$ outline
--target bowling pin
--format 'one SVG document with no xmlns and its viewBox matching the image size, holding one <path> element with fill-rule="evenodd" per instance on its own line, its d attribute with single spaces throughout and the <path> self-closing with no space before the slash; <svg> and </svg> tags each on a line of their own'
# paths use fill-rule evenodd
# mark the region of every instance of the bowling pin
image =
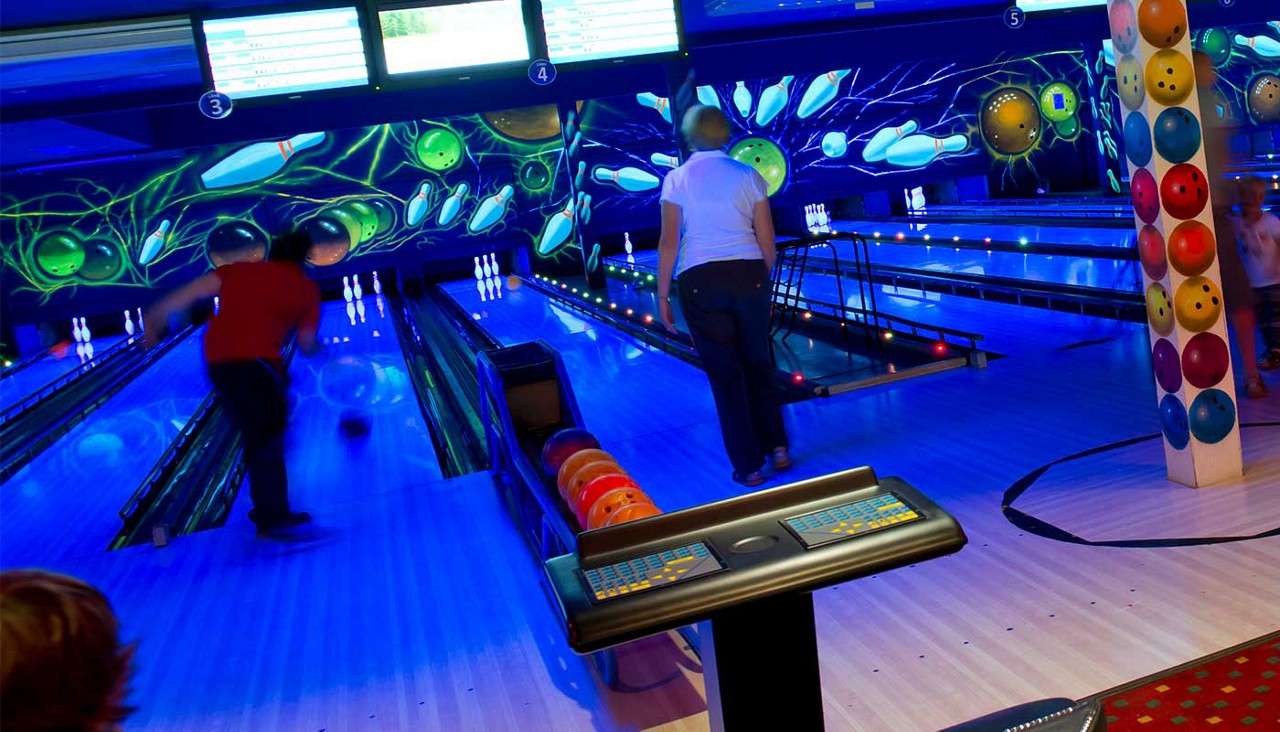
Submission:
<svg viewBox="0 0 1280 732">
<path fill-rule="evenodd" d="M 804 208 L 806 229 L 812 232 L 815 227 L 814 215 L 812 205 L 806 205 Z"/>
<path fill-rule="evenodd" d="M 629 255 L 633 253 L 633 245 L 630 236 L 629 232 L 624 232 L 624 247 L 625 253 Z"/>
<path fill-rule="evenodd" d="M 216 296 L 213 299 L 214 313 L 216 316 L 220 311 L 220 297 Z M 126 315 L 127 317 L 127 310 Z"/>
<path fill-rule="evenodd" d="M 625 191 L 632 192 L 641 192 L 656 189 L 660 184 L 660 180 L 655 176 L 641 169 L 629 166 L 615 170 L 611 170 L 602 166 L 596 166 L 592 172 L 593 179 L 598 182 L 611 184 Z"/>
<path fill-rule="evenodd" d="M 477 291 L 480 297 L 480 302 L 486 302 L 486 293 L 484 281 L 483 279 L 477 279 L 476 282 Z"/>
<path fill-rule="evenodd" d="M 496 259 L 496 253 L 490 253 L 491 267 L 494 277 L 498 277 L 500 273 L 499 270 L 499 265 Z"/>
<path fill-rule="evenodd" d="M 88 361 L 92 361 L 95 356 L 94 347 L 92 342 L 86 342 L 84 345 L 85 354 Z"/>
<path fill-rule="evenodd" d="M 375 304 L 376 304 L 380 319 L 385 318 L 385 307 L 384 298 L 380 296 L 375 298 Z"/>
<path fill-rule="evenodd" d="M 171 227 L 171 221 L 167 219 L 161 221 L 157 229 L 144 240 L 139 256 L 139 264 L 144 265 L 151 263 L 162 250 L 168 233 Z"/>
<path fill-rule="evenodd" d="M 584 198 L 581 214 L 581 220 L 584 225 L 589 224 L 592 215 L 591 204 L 593 200 L 591 194 L 587 194 Z"/>
<path fill-rule="evenodd" d="M 366 309 L 362 299 L 356 299 L 356 309 L 359 320 L 362 324 L 366 322 Z"/>
<path fill-rule="evenodd" d="M 459 184 L 445 201 L 442 206 L 437 218 L 437 224 L 440 226 L 448 226 L 454 221 L 460 211 L 463 201 L 469 190 L 468 183 L 464 182 Z"/>
<path fill-rule="evenodd" d="M 571 199 L 563 211 L 555 214 L 548 218 L 538 241 L 536 250 L 539 255 L 544 257 L 550 255 L 558 250 L 570 236 L 574 227 L 574 217 L 575 201 Z"/>
<path fill-rule="evenodd" d="M 830 218 L 824 203 L 820 205 L 820 217 L 821 225 L 825 231 L 830 231 Z"/>
<path fill-rule="evenodd" d="M 80 317 L 82 340 L 87 343 L 92 340 L 92 334 L 88 325 L 85 317 Z"/>
<path fill-rule="evenodd" d="M 495 289 L 495 278 L 485 278 L 485 286 L 490 300 L 495 299 L 494 289 Z"/>
<path fill-rule="evenodd" d="M 488 259 L 488 255 L 482 255 L 482 268 L 484 277 L 488 278 L 493 276 L 492 270 Z"/>
<path fill-rule="evenodd" d="M 135 327 L 133 323 L 131 311 L 124 309 L 125 323 L 125 331 L 128 336 L 133 336 L 135 333 Z"/>
<path fill-rule="evenodd" d="M 139 332 L 143 332 L 145 329 L 143 318 L 143 310 L 139 307 L 136 308 L 137 320 L 137 328 Z"/>
<path fill-rule="evenodd" d="M 502 299 L 503 285 L 502 280 L 497 277 L 493 278 L 494 286 L 494 290 L 498 299 Z"/>
<path fill-rule="evenodd" d="M 660 113 L 664 119 L 668 123 L 672 122 L 670 103 L 667 98 L 658 96 L 650 92 L 644 92 L 636 95 L 637 102 L 643 106 L 649 107 Z"/>
<path fill-rule="evenodd" d="M 356 323 L 356 316 L 355 305 L 353 301 L 348 301 L 346 304 L 346 313 L 349 319 L 350 325 L 354 326 Z"/>
<path fill-rule="evenodd" d="M 473 214 L 468 224 L 468 231 L 472 233 L 479 233 L 487 230 L 497 224 L 507 212 L 507 206 L 514 194 L 514 188 L 510 185 L 504 185 L 497 193 L 484 199 Z"/>
<path fill-rule="evenodd" d="M 378 274 L 375 270 L 372 274 L 372 282 L 373 290 L 376 295 L 382 295 L 382 287 L 378 278 Z"/>
<path fill-rule="evenodd" d="M 899 126 L 883 128 L 877 131 L 863 149 L 862 154 L 864 161 L 869 163 L 883 161 L 889 148 L 906 136 L 916 132 L 919 124 L 914 120 L 910 120 Z"/>
<path fill-rule="evenodd" d="M 423 181 L 419 186 L 415 194 L 406 202 L 405 213 L 405 221 L 408 226 L 417 226 L 424 220 L 429 210 L 429 193 L 432 184 L 428 181 Z"/>
<path fill-rule="evenodd" d="M 1234 37 L 1234 41 L 1237 46 L 1246 47 L 1254 51 L 1259 57 L 1269 59 L 1280 58 L 1280 41 L 1267 36 L 1261 36 L 1246 37 L 1237 33 Z"/>
<path fill-rule="evenodd" d="M 749 118 L 751 111 L 753 100 L 750 90 L 746 88 L 745 81 L 738 81 L 735 89 L 733 93 L 733 102 L 740 115 L 744 118 Z"/>
<path fill-rule="evenodd" d="M 201 174 L 201 179 L 206 189 L 224 188 L 263 180 L 280 171 L 295 154 L 318 145 L 324 141 L 326 136 L 324 132 L 303 133 L 281 141 L 253 143 L 231 154 Z"/>
<path fill-rule="evenodd" d="M 778 83 L 770 86 L 762 92 L 756 112 L 756 125 L 761 126 L 766 126 L 784 109 L 788 101 L 789 87 L 795 76 L 788 75 L 783 77 Z"/>
<path fill-rule="evenodd" d="M 577 171 L 574 181 L 574 189 L 581 189 L 585 181 L 586 169 L 586 165 L 585 161 L 579 161 Z"/>
<path fill-rule="evenodd" d="M 76 353 L 82 365 L 86 360 L 84 344 L 79 342 L 78 342 L 76 346 Z"/>
<path fill-rule="evenodd" d="M 926 165 L 944 154 L 964 151 L 970 142 L 965 134 L 955 134 L 942 139 L 926 135 L 914 135 L 906 137 L 890 146 L 886 152 L 886 160 L 892 165 L 903 167 L 918 167 Z"/>
<path fill-rule="evenodd" d="M 651 154 L 650 161 L 655 167 L 676 168 L 679 166 L 679 158 L 675 156 L 656 152 Z"/>
<path fill-rule="evenodd" d="M 361 285 L 358 274 L 352 276 L 353 284 L 352 291 L 353 295 L 357 300 L 363 297 L 363 292 Z"/>
<path fill-rule="evenodd" d="M 343 291 L 344 301 L 351 301 L 354 296 L 353 291 L 350 284 L 350 280 L 349 276 L 344 276 L 343 279 L 344 286 Z"/>
<path fill-rule="evenodd" d="M 474 272 L 475 279 L 480 280 L 483 276 L 483 269 L 479 261 L 479 256 L 472 258 L 475 264 L 473 274 Z"/>
<path fill-rule="evenodd" d="M 71 321 L 73 325 L 72 335 L 74 342 L 80 343 L 84 340 L 79 326 L 77 317 L 73 317 Z"/>
<path fill-rule="evenodd" d="M 851 69 L 844 69 L 830 71 L 814 79 L 810 84 L 802 98 L 795 115 L 801 119 L 805 119 L 819 112 L 835 99 L 841 80 L 851 73 Z"/>
<path fill-rule="evenodd" d="M 578 157 L 577 156 L 581 148 L 582 138 L 583 140 L 581 131 L 577 131 L 572 138 L 568 153 L 570 158 Z"/>
<path fill-rule="evenodd" d="M 696 91 L 698 102 L 703 105 L 719 109 L 721 108 L 719 99 L 713 87 L 708 85 L 697 86 Z"/>
</svg>

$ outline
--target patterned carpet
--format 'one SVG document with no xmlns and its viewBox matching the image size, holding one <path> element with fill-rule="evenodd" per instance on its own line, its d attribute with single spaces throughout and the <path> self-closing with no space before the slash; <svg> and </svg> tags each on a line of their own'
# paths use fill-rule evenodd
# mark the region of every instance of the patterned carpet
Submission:
<svg viewBox="0 0 1280 732">
<path fill-rule="evenodd" d="M 1225 651 L 1140 680 L 1103 694 L 1109 732 L 1176 730 L 1182 732 L 1193 730 L 1280 730 L 1280 631 Z"/>
</svg>

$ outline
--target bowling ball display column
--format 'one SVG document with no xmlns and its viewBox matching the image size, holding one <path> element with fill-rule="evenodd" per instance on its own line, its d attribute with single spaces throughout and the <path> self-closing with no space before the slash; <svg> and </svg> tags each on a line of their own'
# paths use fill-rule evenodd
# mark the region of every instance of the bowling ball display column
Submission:
<svg viewBox="0 0 1280 732">
<path fill-rule="evenodd" d="M 1187 11 L 1183 0 L 1108 0 L 1110 27 L 1117 60 L 1117 87 L 1124 108 L 1126 151 L 1144 282 L 1159 412 L 1169 479 L 1194 487 L 1205 486 L 1242 475 L 1242 458 L 1232 372 L 1227 345 L 1226 318 L 1217 260 L 1210 185 L 1207 176 Z"/>
</svg>

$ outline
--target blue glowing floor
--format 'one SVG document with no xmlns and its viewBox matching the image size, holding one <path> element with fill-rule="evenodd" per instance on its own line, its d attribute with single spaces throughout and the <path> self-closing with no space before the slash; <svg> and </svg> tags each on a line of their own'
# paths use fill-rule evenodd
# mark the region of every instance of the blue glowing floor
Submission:
<svg viewBox="0 0 1280 732">
<path fill-rule="evenodd" d="M 52 349 L 36 361 L 0 380 L 0 412 L 58 378 L 80 366 L 84 361 L 77 353 L 75 343 L 63 348 Z M 95 356 L 100 358 L 109 349 L 121 340 L 121 336 L 109 336 L 93 340 Z"/>
<path fill-rule="evenodd" d="M 972 223 L 927 223 L 881 221 L 856 219 L 841 219 L 832 221 L 831 227 L 839 231 L 854 231 L 872 240 L 877 232 L 885 239 L 891 239 L 898 233 L 917 236 L 929 234 L 942 245 L 956 237 L 971 245 L 984 242 L 988 237 L 995 241 L 1058 245 L 1131 248 L 1135 246 L 1136 234 L 1135 230 L 1110 227 L 1090 227 L 1020 224 L 1006 224 L 990 222 Z"/>
</svg>

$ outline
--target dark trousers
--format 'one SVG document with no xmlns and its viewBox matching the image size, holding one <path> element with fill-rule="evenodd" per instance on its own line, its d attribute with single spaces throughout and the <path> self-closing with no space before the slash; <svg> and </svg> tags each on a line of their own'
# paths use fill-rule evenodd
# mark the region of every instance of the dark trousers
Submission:
<svg viewBox="0 0 1280 732">
<path fill-rule="evenodd" d="M 770 280 L 768 271 L 761 260 L 734 260 L 700 265 L 683 272 L 677 281 L 682 310 L 703 367 L 709 379 L 719 418 L 724 443 L 735 472 L 743 475 L 760 469 L 769 450 L 788 445 L 779 400 L 772 379 L 774 369 L 770 345 Z"/>
<path fill-rule="evenodd" d="M 1263 336 L 1265 346 L 1268 351 L 1280 351 L 1280 285 L 1274 285 L 1266 287 L 1257 288 L 1253 291 L 1257 310 L 1257 321 Z M 1254 354 L 1245 354 L 1250 357 Z"/>
<path fill-rule="evenodd" d="M 251 494 L 254 508 L 249 515 L 256 525 L 266 527 L 278 522 L 289 513 L 286 469 L 284 455 L 284 437 L 287 419 L 286 379 L 276 368 L 264 360 L 212 364 L 209 369 L 210 378 L 226 412 L 242 436 Z"/>
</svg>

